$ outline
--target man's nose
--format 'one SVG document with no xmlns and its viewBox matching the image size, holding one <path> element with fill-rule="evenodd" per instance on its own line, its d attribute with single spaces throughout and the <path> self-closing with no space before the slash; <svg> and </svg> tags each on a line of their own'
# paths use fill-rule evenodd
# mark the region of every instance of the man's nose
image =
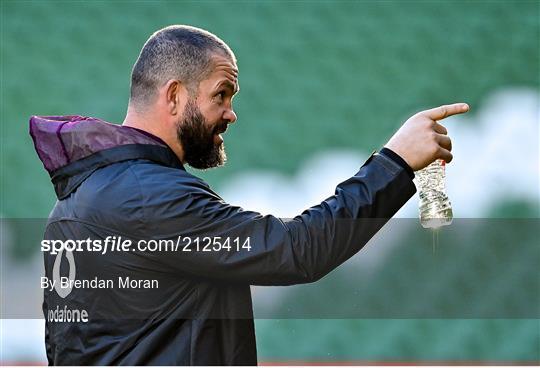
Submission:
<svg viewBox="0 0 540 368">
<path fill-rule="evenodd" d="M 231 107 L 231 109 L 227 109 L 223 116 L 224 120 L 228 121 L 229 125 L 230 124 L 234 123 L 237 119 L 237 115 L 233 110 Z"/>
</svg>

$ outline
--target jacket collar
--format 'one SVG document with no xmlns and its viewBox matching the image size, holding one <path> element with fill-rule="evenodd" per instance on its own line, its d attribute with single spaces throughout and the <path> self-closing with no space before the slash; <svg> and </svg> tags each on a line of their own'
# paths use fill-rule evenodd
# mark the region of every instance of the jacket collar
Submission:
<svg viewBox="0 0 540 368">
<path fill-rule="evenodd" d="M 138 129 L 116 125 L 98 119 L 79 116 L 35 116 L 30 119 L 30 132 L 37 154 L 51 178 L 57 197 L 63 199 L 76 189 L 85 179 L 97 169 L 114 163 L 128 160 L 141 159 L 151 160 L 161 165 L 184 170 L 183 166 L 174 153 L 161 139 Z"/>
</svg>

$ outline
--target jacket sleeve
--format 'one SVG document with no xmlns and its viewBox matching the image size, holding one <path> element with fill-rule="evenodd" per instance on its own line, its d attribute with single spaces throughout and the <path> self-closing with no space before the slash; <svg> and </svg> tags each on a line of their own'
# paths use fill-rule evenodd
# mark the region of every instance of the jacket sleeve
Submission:
<svg viewBox="0 0 540 368">
<path fill-rule="evenodd" d="M 286 219 L 244 210 L 226 203 L 199 180 L 181 183 L 182 188 L 173 199 L 165 195 L 167 219 L 149 220 L 149 232 L 161 238 L 175 240 L 179 237 L 200 241 L 198 251 L 193 242 L 186 252 L 182 246 L 174 251 L 155 253 L 150 257 L 159 257 L 159 262 L 181 273 L 208 279 L 256 285 L 284 285 L 313 282 L 324 276 L 359 251 L 372 237 L 407 201 L 415 193 L 416 189 L 410 177 L 400 165 L 381 154 L 373 154 L 355 175 L 338 185 L 334 195 L 291 219 Z M 232 249 L 215 251 L 208 245 L 203 251 L 205 237 L 218 240 L 223 244 L 228 238 Z M 248 240 L 251 249 L 241 247 Z"/>
</svg>

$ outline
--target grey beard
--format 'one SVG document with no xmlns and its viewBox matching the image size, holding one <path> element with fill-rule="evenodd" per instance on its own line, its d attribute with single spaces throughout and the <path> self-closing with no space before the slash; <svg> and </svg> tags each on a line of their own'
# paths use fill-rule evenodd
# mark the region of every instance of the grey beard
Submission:
<svg viewBox="0 0 540 368">
<path fill-rule="evenodd" d="M 226 161 L 226 155 L 223 143 L 218 145 L 214 144 L 214 137 L 215 133 L 223 124 L 217 126 L 212 129 L 208 128 L 205 120 L 200 110 L 194 101 L 190 99 L 187 103 L 185 109 L 182 119 L 177 125 L 177 137 L 183 148 L 184 158 L 185 162 L 192 167 L 198 169 L 207 169 L 224 165 Z"/>
</svg>

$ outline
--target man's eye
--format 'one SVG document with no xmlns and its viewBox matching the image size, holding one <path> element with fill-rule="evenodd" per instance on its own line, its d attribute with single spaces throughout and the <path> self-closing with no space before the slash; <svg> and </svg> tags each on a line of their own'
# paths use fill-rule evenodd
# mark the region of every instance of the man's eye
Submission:
<svg viewBox="0 0 540 368">
<path fill-rule="evenodd" d="M 226 95 L 225 91 L 220 91 L 222 92 L 218 92 L 215 96 L 214 99 L 216 102 L 217 103 L 222 104 L 220 103 L 224 102 Z"/>
</svg>

